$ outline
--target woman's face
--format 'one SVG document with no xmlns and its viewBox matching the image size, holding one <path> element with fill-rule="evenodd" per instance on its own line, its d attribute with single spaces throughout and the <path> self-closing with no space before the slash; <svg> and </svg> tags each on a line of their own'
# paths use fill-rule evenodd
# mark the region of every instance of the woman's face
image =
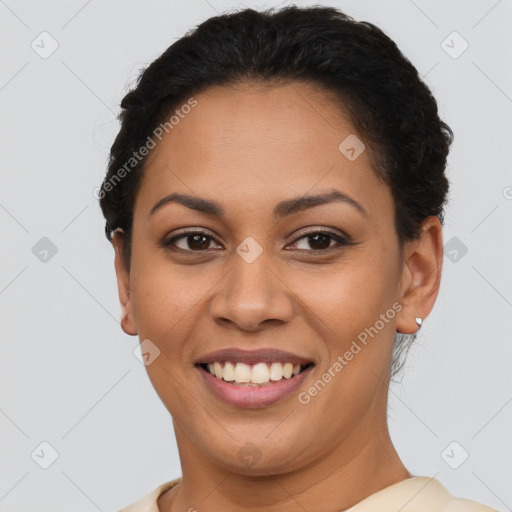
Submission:
<svg viewBox="0 0 512 512">
<path fill-rule="evenodd" d="M 369 156 L 341 110 L 310 85 L 296 83 L 278 87 L 245 86 L 211 88 L 195 97 L 197 103 L 153 149 L 135 202 L 130 273 L 122 266 L 118 242 L 116 263 L 126 332 L 139 335 L 149 356 L 147 370 L 151 381 L 173 419 L 180 451 L 228 470 L 253 474 L 278 473 L 304 466 L 344 446 L 343 457 L 351 457 L 385 428 L 386 387 L 395 331 L 415 332 L 414 315 L 402 302 L 410 274 L 400 260 L 391 192 L 372 172 Z M 270 367 L 271 362 L 313 363 L 302 374 L 256 386 L 238 386 L 211 375 L 197 363 L 208 361 L 239 363 L 238 380 L 248 371 L 268 379 L 261 362 L 278 378 L 280 366 Z M 226 349 L 283 351 L 292 354 L 260 353 L 248 360 L 238 353 L 208 356 L 214 352 Z M 306 202 L 294 209 L 296 199 L 335 193 L 339 199 Z M 162 200 L 171 194 L 191 196 L 191 201 Z M 428 314 L 425 308 L 415 316 Z"/>
</svg>

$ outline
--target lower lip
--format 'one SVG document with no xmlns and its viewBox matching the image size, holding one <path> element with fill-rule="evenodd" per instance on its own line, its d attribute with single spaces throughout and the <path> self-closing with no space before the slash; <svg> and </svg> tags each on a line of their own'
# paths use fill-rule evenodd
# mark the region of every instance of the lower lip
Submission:
<svg viewBox="0 0 512 512">
<path fill-rule="evenodd" d="M 225 402 L 231 405 L 243 408 L 254 408 L 268 406 L 281 400 L 293 393 L 307 377 L 313 368 L 313 366 L 306 369 L 296 376 L 260 386 L 240 386 L 231 384 L 214 376 L 200 366 L 196 366 L 199 372 L 211 391 L 219 398 Z"/>
</svg>

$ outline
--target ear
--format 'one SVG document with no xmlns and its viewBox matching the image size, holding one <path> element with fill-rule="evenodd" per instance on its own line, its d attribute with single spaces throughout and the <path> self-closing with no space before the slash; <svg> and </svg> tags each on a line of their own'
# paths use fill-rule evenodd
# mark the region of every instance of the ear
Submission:
<svg viewBox="0 0 512 512">
<path fill-rule="evenodd" d="M 130 272 L 126 265 L 123 255 L 123 245 L 125 234 L 120 230 L 116 230 L 113 235 L 112 241 L 115 252 L 115 267 L 118 289 L 118 293 L 122 311 L 121 318 L 121 327 L 126 334 L 133 335 L 137 335 L 137 329 L 132 304 L 132 300 L 130 294 Z"/>
<path fill-rule="evenodd" d="M 418 317 L 425 319 L 432 310 L 439 291 L 443 259 L 442 227 L 438 216 L 429 216 L 423 223 L 421 237 L 417 240 L 406 242 L 404 248 L 403 269 L 401 283 L 401 297 L 400 302 L 403 307 L 398 316 L 396 327 L 399 332 L 411 334 L 419 330 L 414 318 Z"/>
</svg>

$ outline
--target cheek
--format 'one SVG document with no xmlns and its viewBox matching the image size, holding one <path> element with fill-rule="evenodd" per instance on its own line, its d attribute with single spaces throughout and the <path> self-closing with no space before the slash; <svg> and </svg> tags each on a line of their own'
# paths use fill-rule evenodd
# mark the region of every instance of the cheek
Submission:
<svg viewBox="0 0 512 512">
<path fill-rule="evenodd" d="M 393 301 L 396 275 L 392 269 L 386 267 L 385 260 L 368 257 L 355 257 L 336 265 L 330 265 L 311 271 L 296 272 L 295 277 L 290 273 L 290 278 L 294 277 L 296 284 L 293 289 L 297 291 L 297 296 L 308 305 L 327 327 L 343 338 L 354 333 L 354 329 L 360 328 L 374 323 L 376 319 L 390 307 Z"/>
<path fill-rule="evenodd" d="M 322 372 L 331 372 L 324 377 L 332 383 L 331 391 L 335 389 L 336 400 L 354 409 L 353 413 L 357 416 L 356 409 L 362 411 L 379 386 L 379 376 L 384 379 L 391 357 L 395 333 L 394 321 L 399 307 L 395 294 L 397 271 L 393 256 L 377 258 L 372 254 L 386 254 L 381 245 L 379 251 L 361 251 L 357 257 L 351 258 L 337 265 L 313 273 L 302 272 L 294 289 L 300 289 L 300 299 L 307 306 L 303 314 L 309 317 L 313 331 L 319 338 L 319 349 L 323 356 Z"/>
<path fill-rule="evenodd" d="M 393 320 L 396 315 L 390 269 L 385 269 L 383 264 L 370 259 L 366 262 L 360 259 L 352 264 L 345 263 L 335 270 L 313 275 L 304 273 L 300 276 L 301 288 L 300 298 L 306 306 L 304 313 L 308 318 L 314 334 L 320 337 L 319 350 L 322 355 L 322 365 L 311 388 L 306 389 L 303 399 L 309 401 L 310 410 L 331 425 L 331 431 L 338 432 L 350 431 L 352 422 L 356 422 L 366 414 L 376 396 L 382 392 L 391 357 L 395 329 Z"/>
<path fill-rule="evenodd" d="M 192 266 L 180 266 L 172 265 L 157 251 L 153 254 L 141 252 L 133 254 L 131 273 L 131 293 L 134 313 L 141 339 L 148 338 L 162 341 L 176 337 L 193 315 L 194 307 L 208 288 L 208 283 L 199 282 L 197 275 Z"/>
</svg>

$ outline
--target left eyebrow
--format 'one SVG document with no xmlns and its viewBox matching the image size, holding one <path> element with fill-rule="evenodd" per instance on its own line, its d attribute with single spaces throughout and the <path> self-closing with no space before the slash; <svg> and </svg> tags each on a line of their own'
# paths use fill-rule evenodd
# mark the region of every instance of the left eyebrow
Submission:
<svg viewBox="0 0 512 512">
<path fill-rule="evenodd" d="M 273 211 L 273 216 L 280 219 L 307 209 L 333 202 L 344 202 L 356 208 L 365 218 L 369 216 L 361 204 L 346 194 L 336 189 L 331 189 L 330 191 L 316 195 L 306 195 L 282 201 L 276 205 Z M 150 210 L 149 215 L 153 215 L 158 210 L 170 203 L 175 202 L 205 214 L 225 218 L 225 209 L 216 201 L 178 193 L 171 193 L 158 201 Z"/>
<path fill-rule="evenodd" d="M 330 191 L 316 195 L 306 195 L 283 201 L 274 207 L 274 216 L 280 218 L 311 208 L 325 204 L 335 202 L 344 202 L 352 206 L 360 212 L 363 216 L 367 218 L 368 214 L 362 205 L 350 196 L 336 189 L 331 189 Z"/>
</svg>

